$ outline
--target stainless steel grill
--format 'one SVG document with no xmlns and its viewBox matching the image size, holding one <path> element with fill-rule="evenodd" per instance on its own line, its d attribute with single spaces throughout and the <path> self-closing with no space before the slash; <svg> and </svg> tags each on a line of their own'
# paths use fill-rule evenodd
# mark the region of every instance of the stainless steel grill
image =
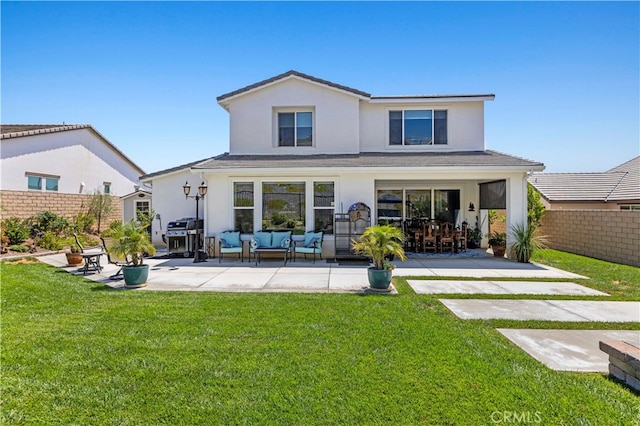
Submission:
<svg viewBox="0 0 640 426">
<path fill-rule="evenodd" d="M 204 233 L 203 220 L 198 220 L 197 223 L 195 218 L 184 218 L 167 223 L 166 237 L 169 255 L 178 254 L 188 258 L 196 252 L 196 242 L 198 237 L 202 243 Z"/>
</svg>

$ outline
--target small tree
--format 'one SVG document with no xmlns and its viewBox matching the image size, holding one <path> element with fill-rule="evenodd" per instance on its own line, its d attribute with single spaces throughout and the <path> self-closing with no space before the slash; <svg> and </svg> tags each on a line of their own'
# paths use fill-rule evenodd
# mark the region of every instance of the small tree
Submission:
<svg viewBox="0 0 640 426">
<path fill-rule="evenodd" d="M 112 203 L 112 199 L 110 195 L 104 194 L 98 189 L 96 189 L 91 196 L 88 207 L 88 213 L 96 219 L 97 225 L 97 230 L 100 234 L 102 218 L 106 219 L 113 211 L 114 207 Z"/>
<path fill-rule="evenodd" d="M 527 213 L 528 225 L 536 228 L 540 226 L 542 218 L 545 212 L 545 208 L 541 201 L 541 197 L 539 192 L 528 182 L 527 189 L 527 203 L 528 211 Z"/>
</svg>

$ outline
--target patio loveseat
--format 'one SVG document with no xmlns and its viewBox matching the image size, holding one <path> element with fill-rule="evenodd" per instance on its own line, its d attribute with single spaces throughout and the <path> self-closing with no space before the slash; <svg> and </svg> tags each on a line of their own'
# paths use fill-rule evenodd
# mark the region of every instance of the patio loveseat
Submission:
<svg viewBox="0 0 640 426">
<path fill-rule="evenodd" d="M 269 253 L 282 254 L 284 258 L 284 265 L 286 266 L 291 250 L 291 231 L 256 231 L 253 235 L 250 241 L 249 254 L 249 260 L 251 260 L 251 255 L 253 254 L 256 266 L 260 262 L 261 254 Z"/>
</svg>

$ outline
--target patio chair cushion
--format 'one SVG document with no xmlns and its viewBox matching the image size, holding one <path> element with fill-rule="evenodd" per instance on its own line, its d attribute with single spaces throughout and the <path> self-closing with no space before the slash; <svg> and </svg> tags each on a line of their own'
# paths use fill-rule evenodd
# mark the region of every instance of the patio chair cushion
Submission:
<svg viewBox="0 0 640 426">
<path fill-rule="evenodd" d="M 303 244 L 305 248 L 309 248 L 314 246 L 314 244 L 319 243 L 320 246 L 322 239 L 323 232 L 306 232 L 305 235 L 304 244 Z"/>
<path fill-rule="evenodd" d="M 252 248 L 265 247 L 272 247 L 272 232 L 256 231 L 252 239 Z M 255 247 L 253 246 L 255 241 Z"/>
<path fill-rule="evenodd" d="M 240 232 L 224 232 L 220 234 L 220 238 L 223 248 L 232 248 L 241 247 Z"/>
<path fill-rule="evenodd" d="M 281 232 L 273 231 L 272 236 L 271 247 L 278 248 L 289 248 L 291 232 L 289 231 Z"/>
</svg>

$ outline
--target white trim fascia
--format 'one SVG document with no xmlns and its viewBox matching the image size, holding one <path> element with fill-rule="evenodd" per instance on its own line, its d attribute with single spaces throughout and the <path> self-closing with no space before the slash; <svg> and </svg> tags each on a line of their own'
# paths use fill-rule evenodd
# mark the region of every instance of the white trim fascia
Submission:
<svg viewBox="0 0 640 426">
<path fill-rule="evenodd" d="M 218 104 L 228 111 L 228 105 L 233 101 L 241 97 L 264 89 L 283 82 L 290 79 L 294 79 L 318 86 L 326 89 L 330 89 L 337 92 L 354 97 L 360 100 L 364 100 L 368 101 L 370 98 L 348 91 L 319 82 L 311 80 L 295 75 L 288 75 L 278 80 L 272 81 L 251 89 L 242 92 L 230 97 L 228 97 L 218 102 Z"/>
<path fill-rule="evenodd" d="M 369 99 L 369 103 L 374 104 L 429 104 L 433 103 L 464 102 L 493 101 L 496 97 L 492 95 L 481 95 L 477 96 L 463 96 L 441 97 L 431 97 L 427 96 L 423 97 L 388 97 L 390 98 L 378 97 Z"/>
<path fill-rule="evenodd" d="M 285 175 L 296 175 L 323 176 L 360 173 L 366 174 L 379 173 L 387 174 L 390 173 L 423 173 L 427 172 L 442 173 L 442 172 L 459 174 L 461 172 L 493 172 L 499 173 L 504 172 L 519 172 L 526 173 L 530 171 L 540 171 L 545 168 L 542 166 L 533 167 L 509 166 L 443 166 L 439 167 L 371 167 L 317 168 L 302 167 L 281 169 L 283 168 L 236 168 L 214 169 L 206 169 L 200 168 L 191 170 L 192 174 L 202 173 L 213 174 L 257 176 L 274 175 L 278 176 Z"/>
</svg>

